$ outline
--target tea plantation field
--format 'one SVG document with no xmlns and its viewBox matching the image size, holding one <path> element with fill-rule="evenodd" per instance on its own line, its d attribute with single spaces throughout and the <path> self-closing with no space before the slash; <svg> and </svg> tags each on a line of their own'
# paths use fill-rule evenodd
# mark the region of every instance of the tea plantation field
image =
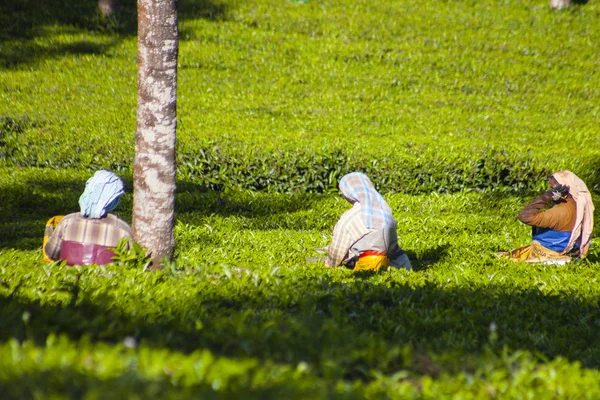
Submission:
<svg viewBox="0 0 600 400">
<path fill-rule="evenodd" d="M 114 266 L 69 267 L 41 262 L 43 223 L 51 216 L 75 211 L 87 178 L 98 168 L 110 168 L 124 177 L 128 190 L 116 213 L 131 220 L 131 165 L 135 127 L 136 71 L 135 5 L 125 0 L 120 18 L 105 20 L 95 13 L 96 1 L 6 0 L 0 4 L 0 397 L 4 399 L 305 398 L 309 399 L 462 398 L 600 398 L 600 241 L 594 240 L 588 259 L 560 267 L 527 265 L 496 259 L 492 252 L 527 244 L 531 230 L 517 221 L 516 213 L 544 187 L 547 174 L 564 167 L 577 173 L 593 188 L 597 211 L 600 186 L 600 76 L 600 5 L 594 0 L 556 13 L 543 1 L 396 1 L 180 0 L 179 126 L 176 260 L 160 272 L 147 272 L 142 257 L 122 257 Z M 396 216 L 401 243 L 416 269 L 358 274 L 306 261 L 328 242 L 333 225 L 348 205 L 335 190 L 338 178 L 353 170 L 367 171 L 390 204 Z"/>
</svg>

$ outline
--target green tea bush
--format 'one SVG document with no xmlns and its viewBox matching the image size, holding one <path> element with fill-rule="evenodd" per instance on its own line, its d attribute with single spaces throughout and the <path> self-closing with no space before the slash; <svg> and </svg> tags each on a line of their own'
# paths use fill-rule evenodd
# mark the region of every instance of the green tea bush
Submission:
<svg viewBox="0 0 600 400">
<path fill-rule="evenodd" d="M 377 186 L 385 192 L 401 192 L 414 194 L 436 192 L 453 192 L 472 189 L 479 190 L 503 187 L 515 192 L 532 190 L 551 175 L 552 171 L 536 165 L 530 160 L 511 160 L 505 152 L 482 151 L 480 155 L 450 160 L 427 153 L 416 156 L 400 153 L 394 157 L 381 157 L 375 158 L 346 154 L 341 149 L 314 154 L 299 150 L 272 152 L 251 151 L 244 154 L 228 154 L 217 144 L 201 150 L 196 154 L 180 153 L 177 172 L 184 179 L 202 184 L 213 190 L 222 190 L 226 187 L 283 192 L 315 192 L 336 191 L 338 181 L 344 174 L 354 171 L 361 171 L 367 174 Z"/>
<path fill-rule="evenodd" d="M 125 13 L 106 21 L 96 11 L 97 0 L 82 0 L 76 5 L 55 0 L 11 0 L 0 3 L 0 393 L 2 398 L 339 398 L 343 399 L 416 398 L 599 398 L 598 241 L 594 239 L 588 259 L 560 267 L 513 263 L 494 258 L 493 252 L 521 246 L 530 240 L 530 230 L 514 216 L 543 187 L 550 172 L 572 169 L 594 189 L 600 188 L 598 118 L 599 3 L 593 2 L 554 13 L 544 1 L 427 2 L 385 1 L 181 0 L 180 5 L 176 259 L 159 272 L 147 272 L 143 250 L 120 251 L 116 265 L 68 268 L 60 263 L 42 264 L 40 246 L 47 218 L 75 211 L 86 180 L 96 168 L 114 169 L 125 179 L 127 191 L 116 213 L 129 221 L 132 207 L 131 185 L 136 99 L 136 43 L 134 3 L 124 3 Z M 356 274 L 307 262 L 329 239 L 334 223 L 349 205 L 335 192 L 339 177 L 352 170 L 366 171 L 390 203 L 398 223 L 400 243 L 413 262 L 414 270 Z"/>
<path fill-rule="evenodd" d="M 528 265 L 496 259 L 491 252 L 527 243 L 530 232 L 514 218 L 527 198 L 500 192 L 386 196 L 398 221 L 401 244 L 413 262 L 415 270 L 357 274 L 343 269 L 329 270 L 305 260 L 327 242 L 334 223 L 348 205 L 339 195 L 284 194 L 226 190 L 220 193 L 184 184 L 177 196 L 177 258 L 161 272 L 147 273 L 137 257 L 121 257 L 119 265 L 75 267 L 41 263 L 40 246 L 45 211 L 75 205 L 85 179 L 85 171 L 54 171 L 44 177 L 47 186 L 40 185 L 39 170 L 7 171 L 0 188 L 13 213 L 1 216 L 0 231 L 3 237 L 17 235 L 0 243 L 0 384 L 7 398 L 33 397 L 38 391 L 71 398 L 109 393 L 123 397 L 193 397 L 196 392 L 208 397 L 295 398 L 444 398 L 458 395 L 469 398 L 517 397 L 525 393 L 542 396 L 554 392 L 572 395 L 597 393 L 598 343 L 600 338 L 590 326 L 599 323 L 597 278 L 598 250 L 594 241 L 589 260 L 561 267 Z M 131 202 L 125 198 L 118 211 L 129 216 Z"/>
<path fill-rule="evenodd" d="M 599 33 L 594 3 L 559 14 L 535 2 L 499 4 L 485 0 L 476 4 L 384 2 L 357 1 L 351 5 L 337 1 L 298 2 L 261 0 L 224 2 L 182 0 L 178 108 L 179 172 L 181 179 L 204 183 L 215 189 L 230 187 L 283 192 L 306 191 L 322 192 L 331 189 L 341 174 L 350 170 L 365 170 L 384 190 L 408 193 L 446 192 L 501 187 L 517 191 L 535 188 L 552 170 L 571 169 L 597 190 L 600 139 L 596 133 L 599 81 L 592 61 L 599 50 L 597 42 L 588 40 Z M 109 169 L 131 173 L 136 97 L 136 40 L 128 26 L 132 17 L 130 7 L 113 31 L 89 12 L 96 4 L 90 0 L 70 12 L 61 4 L 29 1 L 38 11 L 22 24 L 3 24 L 0 50 L 8 65 L 0 71 L 0 119 L 30 122 L 18 133 L 4 132 L 0 165 L 14 167 Z M 10 2 L 5 16 L 18 7 L 18 18 L 27 18 L 18 2 Z M 36 48 L 26 58 L 18 57 L 28 46 Z"/>
</svg>

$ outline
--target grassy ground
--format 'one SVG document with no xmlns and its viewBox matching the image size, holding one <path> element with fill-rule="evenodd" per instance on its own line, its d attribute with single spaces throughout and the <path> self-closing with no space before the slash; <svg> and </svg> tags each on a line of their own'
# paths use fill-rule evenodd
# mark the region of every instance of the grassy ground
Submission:
<svg viewBox="0 0 600 400">
<path fill-rule="evenodd" d="M 145 273 L 137 260 L 106 267 L 66 268 L 41 262 L 40 243 L 46 218 L 74 211 L 86 179 L 99 167 L 113 168 L 125 178 L 129 190 L 117 213 L 131 219 L 131 164 L 135 123 L 136 37 L 133 5 L 128 3 L 120 20 L 105 21 L 96 14 L 93 0 L 69 4 L 53 0 L 10 0 L 0 5 L 0 390 L 5 398 L 413 398 L 596 398 L 600 396 L 598 284 L 599 251 L 595 240 L 589 259 L 562 267 L 530 266 L 494 259 L 492 252 L 528 243 L 530 230 L 516 221 L 515 214 L 543 185 L 547 172 L 566 167 L 584 176 L 591 187 L 600 185 L 598 119 L 598 5 L 594 2 L 553 13 L 544 1 L 460 2 L 225 1 L 182 1 L 179 97 L 179 182 L 177 200 L 177 258 L 163 273 Z M 315 248 L 326 244 L 335 221 L 348 205 L 338 195 L 314 193 L 330 191 L 343 173 L 356 168 L 368 171 L 385 193 L 398 221 L 401 243 L 416 267 L 414 272 L 396 271 L 361 275 L 305 262 Z"/>
</svg>

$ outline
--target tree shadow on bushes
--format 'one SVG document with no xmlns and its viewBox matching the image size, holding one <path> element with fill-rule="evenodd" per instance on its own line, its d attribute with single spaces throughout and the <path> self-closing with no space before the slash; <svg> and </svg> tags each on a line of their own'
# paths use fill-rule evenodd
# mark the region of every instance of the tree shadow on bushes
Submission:
<svg viewBox="0 0 600 400">
<path fill-rule="evenodd" d="M 271 194 L 257 193 L 253 195 L 248 192 L 223 192 L 213 191 L 202 185 L 185 182 L 177 182 L 177 212 L 181 214 L 184 221 L 191 220 L 198 216 L 205 216 L 215 214 L 226 216 L 236 215 L 254 218 L 274 215 L 274 214 L 294 212 L 311 208 L 313 202 L 323 198 L 323 196 L 309 193 Z"/>
<path fill-rule="evenodd" d="M 443 261 L 447 254 L 450 247 L 450 244 L 444 244 L 440 245 L 426 249 L 422 252 L 416 253 L 412 251 L 407 251 L 407 254 L 415 271 L 422 271 L 427 269 L 431 266 L 439 262 Z"/>
<path fill-rule="evenodd" d="M 205 19 L 211 21 L 218 21 L 226 19 L 228 10 L 227 5 L 219 1 L 209 0 L 178 0 L 178 17 L 181 19 Z"/>
<path fill-rule="evenodd" d="M 24 64 L 31 64 L 47 58 L 59 57 L 70 54 L 101 54 L 119 43 L 124 38 L 137 35 L 137 13 L 136 2 L 132 0 L 123 0 L 120 12 L 113 16 L 103 18 L 98 9 L 98 0 L 83 0 L 72 2 L 57 0 L 5 0 L 0 5 L 0 68 L 16 68 Z M 202 18 L 210 20 L 225 19 L 228 10 L 224 4 L 207 0 L 179 0 L 179 20 Z M 96 32 L 111 36 L 111 40 L 104 39 L 101 45 L 84 40 L 76 43 L 60 44 L 51 39 L 50 27 L 60 26 L 62 32 Z M 50 38 L 40 42 L 39 38 Z"/>
<path fill-rule="evenodd" d="M 573 296 L 546 295 L 535 289 L 510 293 L 500 287 L 446 289 L 428 282 L 418 286 L 391 281 L 385 285 L 359 280 L 351 284 L 332 281 L 325 276 L 309 280 L 290 275 L 284 279 L 296 290 L 291 292 L 273 282 L 264 282 L 259 286 L 245 285 L 243 290 L 227 291 L 212 284 L 185 298 L 166 301 L 127 295 L 125 299 L 109 292 L 115 289 L 96 287 L 74 291 L 72 287 L 46 288 L 52 291 L 81 294 L 67 304 L 32 301 L 15 293 L 0 295 L 0 341 L 13 337 L 21 340 L 30 339 L 43 346 L 48 334 L 64 334 L 75 340 L 85 337 L 92 341 L 120 343 L 128 336 L 135 337 L 141 345 L 187 352 L 207 347 L 216 355 L 238 358 L 250 357 L 295 365 L 301 362 L 310 362 L 319 375 L 332 374 L 341 379 L 372 380 L 371 370 L 389 374 L 405 369 L 421 374 L 430 374 L 432 364 L 450 372 L 463 371 L 469 367 L 465 362 L 481 355 L 485 348 L 500 349 L 504 346 L 537 353 L 549 358 L 561 356 L 580 361 L 587 367 L 599 367 L 600 332 L 595 328 L 600 321 L 598 306 Z M 428 368 L 401 349 L 408 345 L 414 354 L 429 354 Z M 490 326 L 494 322 L 498 338 L 490 341 Z M 177 283 L 158 280 L 157 294 L 163 285 Z M 24 322 L 24 312 L 31 316 Z"/>
<path fill-rule="evenodd" d="M 0 390 L 3 400 L 36 398 L 39 394 L 39 390 L 43 388 L 44 398 L 63 398 L 140 399 L 209 399 L 232 398 L 257 399 L 271 399 L 294 398 L 318 395 L 318 389 L 296 388 L 284 382 L 280 382 L 262 387 L 255 387 L 245 382 L 243 375 L 239 380 L 233 379 L 229 383 L 228 387 L 217 390 L 213 389 L 212 379 L 205 379 L 201 384 L 185 385 L 167 376 L 147 378 L 133 372 L 126 372 L 114 377 L 109 378 L 97 376 L 94 372 L 68 367 L 62 367 L 59 369 L 38 371 L 21 374 L 17 373 L 13 375 L 9 372 L 0 379 Z"/>
<path fill-rule="evenodd" d="M 78 199 L 85 188 L 85 183 L 91 174 L 87 178 L 55 179 L 45 177 L 41 169 L 38 177 L 25 179 L 17 184 L 1 186 L 0 199 L 4 209 L 0 216 L 0 248 L 10 248 L 24 250 L 33 250 L 41 247 L 45 223 L 51 216 L 64 215 L 79 211 Z M 194 223 L 213 214 L 225 216 L 240 216 L 250 218 L 252 224 L 266 229 L 265 220 L 274 217 L 310 208 L 316 195 L 307 194 L 243 197 L 214 192 L 202 185 L 180 180 L 177 184 L 176 201 L 176 219 L 185 223 Z M 133 183 L 130 176 L 121 176 L 125 184 L 125 194 L 114 213 L 130 223 L 132 217 Z"/>
<path fill-rule="evenodd" d="M 17 184 L 3 186 L 0 191 L 0 200 L 3 205 L 3 211 L 0 215 L 0 248 L 14 248 L 22 250 L 32 250 L 41 247 L 46 220 L 55 215 L 64 215 L 78 210 L 78 199 L 85 186 L 85 181 L 80 179 L 57 181 L 45 178 L 41 172 L 40 177 L 35 179 L 26 180 Z"/>
</svg>

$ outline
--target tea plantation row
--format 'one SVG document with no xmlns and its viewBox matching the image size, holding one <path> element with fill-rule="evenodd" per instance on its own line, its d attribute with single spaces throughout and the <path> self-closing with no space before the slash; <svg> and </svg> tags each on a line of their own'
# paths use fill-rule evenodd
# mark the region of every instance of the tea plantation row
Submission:
<svg viewBox="0 0 600 400">
<path fill-rule="evenodd" d="M 599 79 L 597 74 L 598 34 L 598 5 L 593 2 L 556 14 L 542 1 L 481 1 L 474 3 L 335 1 L 298 2 L 271 0 L 235 1 L 183 0 L 180 15 L 181 44 L 179 68 L 179 177 L 220 190 L 226 186 L 256 190 L 318 192 L 333 190 L 340 176 L 352 170 L 364 170 L 385 190 L 409 193 L 454 192 L 470 188 L 506 187 L 515 190 L 530 190 L 551 172 L 564 167 L 575 171 L 593 187 L 599 188 L 600 138 L 597 133 Z M 136 42 L 133 4 L 127 3 L 121 21 L 103 21 L 93 12 L 94 0 L 86 0 L 75 6 L 56 0 L 11 0 L 1 5 L 0 52 L 0 166 L 131 170 L 136 97 Z"/>
<path fill-rule="evenodd" d="M 7 0 L 0 3 L 0 393 L 2 398 L 323 398 L 600 398 L 598 283 L 599 241 L 594 240 L 589 259 L 561 267 L 524 265 L 496 259 L 492 252 L 528 243 L 530 230 L 514 218 L 552 171 L 565 168 L 575 171 L 596 191 L 600 188 L 598 43 L 600 3 L 594 1 L 559 12 L 550 11 L 545 0 L 483 0 L 475 2 L 332 0 L 181 0 L 178 117 L 177 255 L 161 273 L 144 272 L 144 257 L 124 256 L 114 266 L 69 268 L 41 262 L 40 248 L 44 223 L 50 216 L 75 211 L 86 180 L 98 168 L 110 168 L 125 178 L 128 192 L 117 210 L 124 219 L 131 219 L 131 176 L 136 98 L 136 27 L 134 3 L 126 1 L 120 18 L 104 20 L 95 12 L 97 0 Z M 305 260 L 328 241 L 333 225 L 348 204 L 335 192 L 338 179 L 351 169 L 368 172 L 389 201 L 399 224 L 400 241 L 415 265 L 415 271 L 389 271 L 374 275 L 327 269 Z"/>
<path fill-rule="evenodd" d="M 230 191 L 220 194 L 183 184 L 177 198 L 177 260 L 160 273 L 143 272 L 143 263 L 135 259 L 116 266 L 67 268 L 41 262 L 39 245 L 46 215 L 57 210 L 76 210 L 78 191 L 85 181 L 86 171 L 2 171 L 2 201 L 10 212 L 2 217 L 0 251 L 0 341 L 0 384 L 9 398 L 41 397 L 53 394 L 69 397 L 102 398 L 106 393 L 129 398 L 225 397 L 276 398 L 442 398 L 454 395 L 475 398 L 569 395 L 594 397 L 598 393 L 599 317 L 598 308 L 598 242 L 594 242 L 590 259 L 563 267 L 526 265 L 495 259 L 492 252 L 528 242 L 530 230 L 516 221 L 515 215 L 526 199 L 499 192 L 420 196 L 387 195 L 398 221 L 402 244 L 417 268 L 412 272 L 393 270 L 378 274 L 354 274 L 344 269 L 330 270 L 305 260 L 327 241 L 332 225 L 347 205 L 339 196 L 267 194 Z M 130 214 L 131 198 L 128 194 L 119 208 L 124 217 Z"/>
</svg>

